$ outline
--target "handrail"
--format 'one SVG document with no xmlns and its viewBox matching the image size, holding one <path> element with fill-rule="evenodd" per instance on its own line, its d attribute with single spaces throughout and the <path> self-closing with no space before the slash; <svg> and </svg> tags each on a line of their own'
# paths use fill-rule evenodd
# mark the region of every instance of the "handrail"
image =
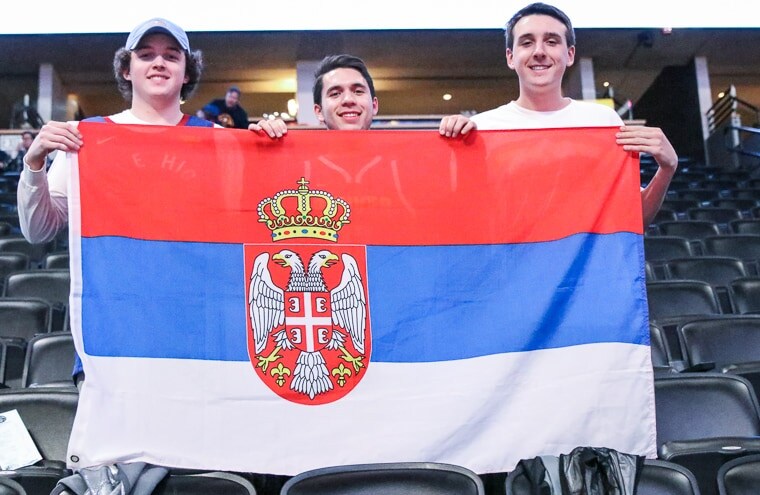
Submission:
<svg viewBox="0 0 760 495">
<path fill-rule="evenodd" d="M 735 86 L 731 85 L 706 113 L 709 134 L 714 133 L 718 128 L 730 120 L 733 123 L 741 122 L 738 118 L 738 112 L 742 110 L 748 111 L 754 114 L 754 123 L 760 123 L 760 109 L 753 105 L 737 97 Z"/>
<path fill-rule="evenodd" d="M 743 145 L 744 140 L 739 138 L 738 143 L 739 144 L 733 145 L 729 142 L 733 140 L 729 136 L 729 132 L 743 132 L 755 135 L 760 137 L 760 128 L 749 127 L 745 126 L 727 126 L 724 130 L 724 136 L 726 148 L 728 150 L 742 155 L 760 158 L 760 150 L 752 150 L 746 149 Z"/>
</svg>

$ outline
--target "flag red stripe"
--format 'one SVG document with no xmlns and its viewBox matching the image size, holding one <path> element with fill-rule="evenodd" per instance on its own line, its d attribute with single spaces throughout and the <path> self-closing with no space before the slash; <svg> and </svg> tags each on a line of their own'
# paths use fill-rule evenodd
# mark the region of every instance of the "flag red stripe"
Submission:
<svg viewBox="0 0 760 495">
<path fill-rule="evenodd" d="M 80 182 L 83 211 L 82 236 L 120 236 L 147 239 L 210 242 L 269 242 L 272 233 L 259 219 L 257 208 L 261 200 L 287 189 L 297 189 L 300 177 L 307 177 L 309 189 L 326 191 L 350 204 L 349 222 L 339 231 L 340 242 L 374 245 L 417 245 L 513 243 L 553 240 L 580 233 L 642 232 L 638 161 L 614 143 L 615 128 L 598 128 L 479 132 L 467 140 L 448 140 L 431 131 L 366 131 L 362 132 L 292 131 L 279 142 L 244 131 L 154 127 L 81 123 L 85 144 L 80 153 Z M 109 209 L 97 208 L 106 201 L 106 195 L 111 196 Z M 599 178 L 593 181 L 575 181 L 584 175 Z M 113 149 L 129 150 L 116 156 Z M 130 174 L 117 172 L 126 167 Z M 619 200 L 606 202 L 613 195 Z M 506 202 L 507 208 L 494 207 Z"/>
</svg>

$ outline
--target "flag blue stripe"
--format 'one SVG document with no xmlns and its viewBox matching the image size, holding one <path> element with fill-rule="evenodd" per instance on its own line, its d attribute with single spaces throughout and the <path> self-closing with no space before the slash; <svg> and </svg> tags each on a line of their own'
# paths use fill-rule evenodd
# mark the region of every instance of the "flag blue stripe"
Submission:
<svg viewBox="0 0 760 495">
<path fill-rule="evenodd" d="M 372 337 L 372 362 L 430 362 L 602 342 L 617 342 L 648 345 L 648 334 L 642 236 L 629 233 L 606 234 L 578 234 L 558 241 L 524 244 L 389 247 L 367 246 L 368 289 Z M 85 351 L 91 355 L 108 356 L 247 361 L 246 327 L 247 295 L 242 245 L 205 243 L 147 241 L 116 237 L 82 238 L 83 282 L 82 311 Z"/>
</svg>

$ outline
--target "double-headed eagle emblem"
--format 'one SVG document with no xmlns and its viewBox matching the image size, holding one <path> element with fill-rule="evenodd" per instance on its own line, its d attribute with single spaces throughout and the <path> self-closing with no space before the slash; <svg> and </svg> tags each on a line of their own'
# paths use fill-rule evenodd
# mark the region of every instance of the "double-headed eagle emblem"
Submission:
<svg viewBox="0 0 760 495">
<path fill-rule="evenodd" d="M 248 308 L 252 338 L 252 362 L 269 386 L 285 397 L 280 390 L 285 389 L 301 398 L 299 402 L 311 403 L 316 398 L 325 399 L 334 389 L 357 384 L 368 362 L 368 313 L 366 291 L 359 263 L 349 247 L 325 249 L 316 244 L 298 244 L 275 250 L 270 247 L 254 256 L 248 289 Z M 337 242 L 337 232 L 348 220 L 348 205 L 325 192 L 309 190 L 303 178 L 297 191 L 283 191 L 272 199 L 268 198 L 259 204 L 260 219 L 271 229 L 274 240 L 308 237 Z M 343 267 L 340 276 L 332 271 Z"/>
</svg>

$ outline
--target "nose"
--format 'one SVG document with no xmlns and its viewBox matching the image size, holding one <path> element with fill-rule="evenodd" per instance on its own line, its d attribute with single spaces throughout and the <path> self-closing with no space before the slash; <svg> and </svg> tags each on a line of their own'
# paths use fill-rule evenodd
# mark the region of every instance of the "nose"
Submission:
<svg viewBox="0 0 760 495">
<path fill-rule="evenodd" d="M 543 44 L 544 43 L 535 43 L 535 46 L 533 56 L 536 57 L 541 57 L 545 56 L 545 48 Z"/>
<path fill-rule="evenodd" d="M 351 91 L 345 91 L 342 95 L 341 102 L 342 104 L 347 105 L 351 105 L 356 103 L 356 99 L 354 93 Z"/>
<path fill-rule="evenodd" d="M 163 56 L 161 55 L 156 55 L 153 60 L 152 63 L 153 66 L 158 68 L 158 67 L 162 68 L 165 67 L 165 62 L 166 62 Z"/>
</svg>

